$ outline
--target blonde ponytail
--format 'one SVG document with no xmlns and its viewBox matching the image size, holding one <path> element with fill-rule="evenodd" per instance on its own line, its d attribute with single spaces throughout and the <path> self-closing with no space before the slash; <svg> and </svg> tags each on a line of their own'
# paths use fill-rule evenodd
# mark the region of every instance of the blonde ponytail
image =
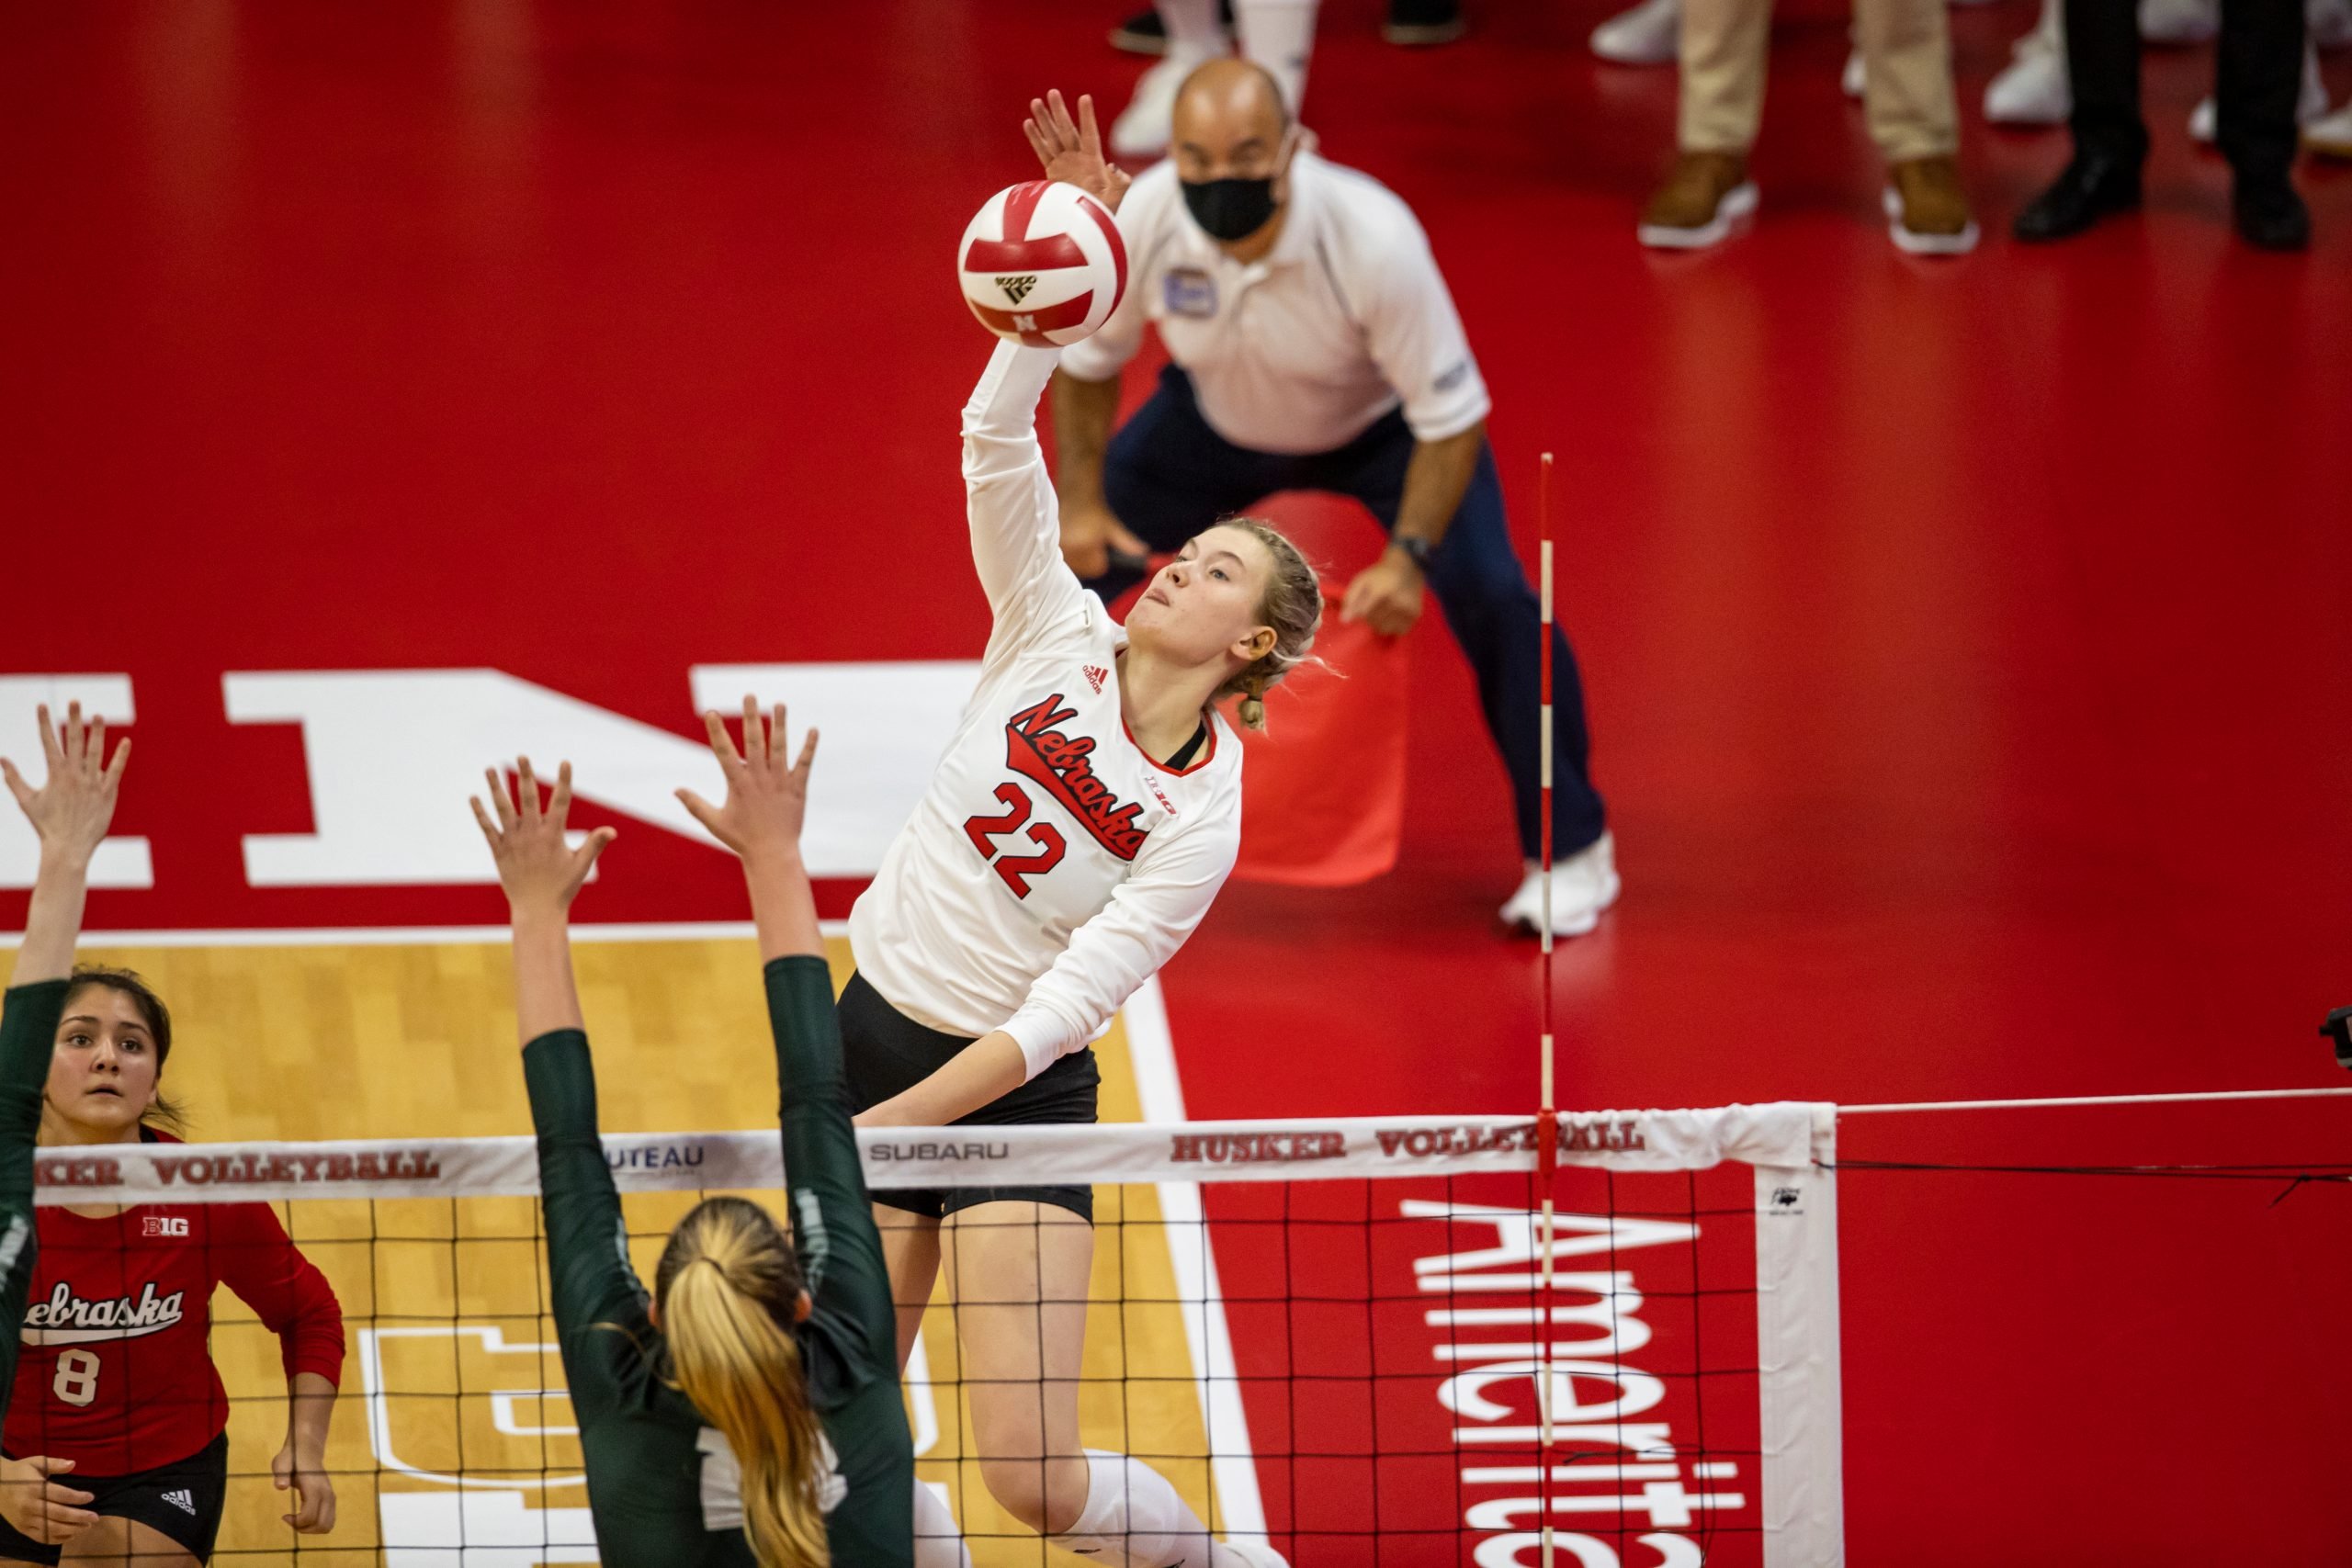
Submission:
<svg viewBox="0 0 2352 1568">
<path fill-rule="evenodd" d="M 728 1438 L 741 1467 L 746 1533 L 761 1568 L 829 1568 L 831 1559 L 821 1503 L 825 1447 L 821 1427 L 808 1400 L 805 1371 L 790 1324 L 802 1286 L 797 1258 L 767 1212 L 741 1198 L 714 1198 L 698 1204 L 674 1231 L 656 1275 L 660 1318 L 678 1390 Z"/>
<path fill-rule="evenodd" d="M 1220 519 L 1216 526 L 1236 528 L 1258 539 L 1272 558 L 1272 567 L 1258 615 L 1276 636 L 1269 650 L 1222 685 L 1215 696 L 1241 695 L 1234 715 L 1245 729 L 1262 730 L 1266 728 L 1265 692 L 1309 658 L 1324 604 L 1315 568 L 1281 531 L 1262 520 L 1238 515 Z"/>
</svg>

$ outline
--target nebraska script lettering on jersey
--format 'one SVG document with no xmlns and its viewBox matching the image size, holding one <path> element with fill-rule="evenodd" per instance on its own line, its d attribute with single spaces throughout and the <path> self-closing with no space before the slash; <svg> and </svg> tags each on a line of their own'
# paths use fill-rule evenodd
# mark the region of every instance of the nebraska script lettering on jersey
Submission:
<svg viewBox="0 0 2352 1568">
<path fill-rule="evenodd" d="M 1056 727 L 1077 716 L 1075 710 L 1061 706 L 1064 698 L 1057 693 L 1013 716 L 1006 726 L 1008 766 L 1037 784 L 1062 805 L 1105 850 L 1121 860 L 1132 861 L 1143 846 L 1147 834 L 1136 824 L 1140 807 L 1120 802 L 1094 772 L 1090 759 L 1097 742 L 1090 737 L 1069 738 Z"/>
<path fill-rule="evenodd" d="M 177 1325 L 183 1319 L 184 1292 L 159 1296 L 153 1281 L 145 1282 L 139 1295 L 90 1300 L 77 1297 L 69 1282 L 60 1280 L 46 1299 L 33 1303 L 25 1314 L 23 1340 L 31 1345 L 61 1345 L 139 1337 L 160 1333 Z"/>
</svg>

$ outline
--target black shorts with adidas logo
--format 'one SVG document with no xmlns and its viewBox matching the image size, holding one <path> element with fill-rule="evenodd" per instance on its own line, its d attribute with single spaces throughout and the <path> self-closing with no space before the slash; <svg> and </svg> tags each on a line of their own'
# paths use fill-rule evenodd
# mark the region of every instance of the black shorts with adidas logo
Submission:
<svg viewBox="0 0 2352 1568">
<path fill-rule="evenodd" d="M 204 1449 L 186 1460 L 130 1475 L 103 1477 L 69 1472 L 55 1479 L 94 1497 L 86 1508 L 103 1517 L 124 1518 L 146 1525 L 182 1546 L 200 1562 L 209 1562 L 225 1504 L 228 1443 L 225 1431 Z M 61 1547 L 38 1543 L 0 1517 L 0 1558 L 55 1565 L 61 1561 Z"/>
</svg>

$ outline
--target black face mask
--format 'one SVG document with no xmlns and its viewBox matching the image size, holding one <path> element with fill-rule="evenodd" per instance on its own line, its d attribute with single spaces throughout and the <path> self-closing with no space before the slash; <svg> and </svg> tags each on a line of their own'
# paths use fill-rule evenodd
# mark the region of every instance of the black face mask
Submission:
<svg viewBox="0 0 2352 1568">
<path fill-rule="evenodd" d="M 1256 179 L 1227 178 L 1199 182 L 1181 181 L 1185 205 L 1199 226 L 1214 239 L 1228 243 L 1240 241 L 1264 228 L 1276 212 L 1272 177 Z"/>
</svg>

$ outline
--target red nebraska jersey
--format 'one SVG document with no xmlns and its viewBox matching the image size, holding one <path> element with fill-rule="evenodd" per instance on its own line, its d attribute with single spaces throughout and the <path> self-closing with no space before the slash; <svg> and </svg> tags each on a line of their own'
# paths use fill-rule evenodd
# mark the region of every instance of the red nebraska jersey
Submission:
<svg viewBox="0 0 2352 1568">
<path fill-rule="evenodd" d="M 39 1255 L 24 1321 L 17 1378 L 0 1443 L 9 1456 L 44 1455 L 74 1461 L 82 1475 L 119 1476 L 183 1461 L 203 1449 L 226 1427 L 229 1404 L 209 1349 L 211 1298 L 224 1282 L 280 1337 L 285 1373 L 314 1372 L 338 1383 L 345 1345 L 338 1301 L 323 1275 L 297 1250 L 271 1207 L 261 1203 L 141 1204 L 107 1218 L 86 1218 L 51 1205 L 38 1210 Z"/>
</svg>

